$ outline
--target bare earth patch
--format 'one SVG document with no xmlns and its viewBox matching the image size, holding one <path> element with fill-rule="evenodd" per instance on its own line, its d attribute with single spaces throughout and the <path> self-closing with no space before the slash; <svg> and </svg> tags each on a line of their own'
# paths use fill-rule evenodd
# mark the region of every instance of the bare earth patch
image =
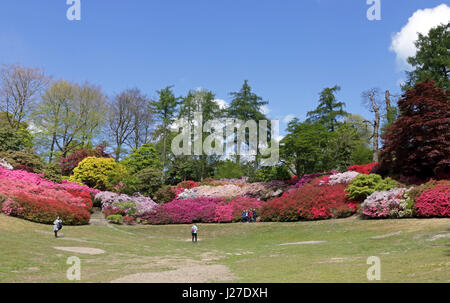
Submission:
<svg viewBox="0 0 450 303">
<path fill-rule="evenodd" d="M 280 246 L 291 245 L 297 245 L 314 244 L 318 244 L 327 242 L 325 241 L 304 241 L 302 242 L 297 242 L 287 243 L 279 244 Z"/>
<path fill-rule="evenodd" d="M 225 265 L 199 265 L 197 266 L 188 266 L 179 268 L 175 270 L 171 270 L 159 272 L 155 272 L 139 273 L 130 275 L 111 281 L 113 283 L 197 283 L 214 282 L 231 281 L 235 279 L 234 275 Z"/>
<path fill-rule="evenodd" d="M 101 254 L 105 253 L 105 251 L 101 249 L 84 247 L 54 247 L 55 249 L 65 251 L 77 253 L 93 255 Z"/>
<path fill-rule="evenodd" d="M 383 235 L 375 236 L 371 237 L 371 239 L 379 239 L 395 236 L 402 234 L 402 232 L 400 231 L 398 232 L 396 232 Z"/>
<path fill-rule="evenodd" d="M 442 238 L 450 238 L 450 233 L 446 233 L 448 234 L 440 234 L 436 235 L 429 239 L 427 240 L 430 241 L 435 241 Z"/>
</svg>

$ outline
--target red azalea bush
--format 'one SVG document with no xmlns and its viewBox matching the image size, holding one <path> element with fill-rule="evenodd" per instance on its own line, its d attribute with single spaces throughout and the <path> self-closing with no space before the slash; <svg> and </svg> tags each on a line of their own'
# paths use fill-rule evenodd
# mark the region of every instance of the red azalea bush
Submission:
<svg viewBox="0 0 450 303">
<path fill-rule="evenodd" d="M 179 183 L 178 183 L 176 187 L 178 188 L 191 189 L 195 187 L 199 186 L 199 183 L 195 182 L 196 181 L 186 180 L 188 181 L 183 181 Z"/>
<path fill-rule="evenodd" d="M 363 165 L 355 165 L 348 167 L 347 171 L 355 171 L 362 174 L 370 174 L 371 170 L 377 165 L 379 165 L 379 163 L 375 162 L 377 163 L 371 163 Z"/>
<path fill-rule="evenodd" d="M 414 212 L 416 217 L 450 217 L 450 182 L 444 182 L 446 183 L 441 183 L 434 187 L 426 190 L 417 198 L 414 207 Z"/>
<path fill-rule="evenodd" d="M 262 206 L 261 211 L 262 220 L 267 221 L 297 221 L 301 219 L 311 220 L 318 219 L 324 219 L 346 217 L 356 212 L 356 203 L 347 201 L 345 191 L 346 186 L 342 184 L 319 186 L 308 184 L 289 193 L 285 193 L 280 197 L 269 201 Z"/>
<path fill-rule="evenodd" d="M 256 199 L 247 197 L 238 197 L 231 201 L 223 203 L 222 205 L 218 205 L 215 211 L 215 217 L 214 221 L 219 223 L 232 222 L 237 222 L 241 220 L 242 216 L 242 211 L 246 210 L 255 209 L 260 210 L 262 203 Z"/>
</svg>

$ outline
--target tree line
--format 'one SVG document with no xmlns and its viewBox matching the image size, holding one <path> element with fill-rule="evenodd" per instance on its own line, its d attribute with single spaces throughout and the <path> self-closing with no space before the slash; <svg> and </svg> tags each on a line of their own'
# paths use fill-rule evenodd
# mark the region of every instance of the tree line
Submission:
<svg viewBox="0 0 450 303">
<path fill-rule="evenodd" d="M 53 164 L 81 149 L 93 149 L 100 144 L 108 149 L 117 161 L 123 161 L 140 150 L 144 154 L 149 149 L 156 151 L 151 157 L 157 157 L 162 180 L 169 182 L 188 179 L 201 180 L 210 177 L 234 177 L 255 175 L 256 171 L 261 169 L 258 163 L 258 157 L 250 160 L 237 156 L 225 159 L 213 155 L 175 156 L 170 151 L 171 141 L 177 133 L 171 127 L 177 119 L 183 118 L 191 122 L 195 112 L 202 112 L 204 122 L 214 119 L 269 120 L 262 109 L 269 103 L 254 92 L 246 79 L 238 91 L 230 93 L 231 101 L 227 107 L 220 106 L 214 93 L 206 89 L 189 91 L 185 96 L 177 96 L 171 85 L 156 91 L 156 98 L 152 99 L 138 88 L 130 88 L 108 97 L 97 84 L 88 83 L 73 83 L 63 80 L 54 80 L 40 69 L 25 67 L 18 64 L 8 64 L 0 68 L 0 152 L 15 150 L 25 153 L 36 154 L 48 164 Z M 376 88 L 370 88 L 362 93 L 362 104 L 374 114 L 369 119 L 346 111 L 345 103 L 336 96 L 341 89 L 338 85 L 325 88 L 319 94 L 317 108 L 308 112 L 305 122 L 295 118 L 288 123 L 285 136 L 280 143 L 280 164 L 285 170 L 297 175 L 334 169 L 341 169 L 353 164 L 364 164 L 379 161 L 380 137 L 397 118 L 398 110 L 395 104 L 399 96 Z M 417 54 L 408 59 L 414 70 L 407 72 L 408 79 L 401 89 L 405 92 L 419 82 L 429 79 L 434 81 L 437 87 L 448 89 L 450 83 L 448 75 L 450 63 L 448 50 L 449 40 L 449 24 L 433 28 L 428 35 L 420 35 L 416 45 L 418 49 Z"/>
</svg>

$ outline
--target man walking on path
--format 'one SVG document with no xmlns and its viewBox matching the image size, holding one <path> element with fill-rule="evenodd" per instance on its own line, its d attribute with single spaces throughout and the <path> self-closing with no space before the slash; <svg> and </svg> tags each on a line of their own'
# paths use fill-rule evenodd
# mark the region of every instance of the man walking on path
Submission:
<svg viewBox="0 0 450 303">
<path fill-rule="evenodd" d="M 191 229 L 192 237 L 192 242 L 195 243 L 197 242 L 197 235 L 198 227 L 194 224 Z"/>
</svg>

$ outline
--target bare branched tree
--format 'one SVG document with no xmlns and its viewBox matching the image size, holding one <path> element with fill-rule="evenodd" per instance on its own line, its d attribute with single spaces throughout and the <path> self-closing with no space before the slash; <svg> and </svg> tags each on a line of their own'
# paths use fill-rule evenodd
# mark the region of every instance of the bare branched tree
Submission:
<svg viewBox="0 0 450 303">
<path fill-rule="evenodd" d="M 123 147 L 130 138 L 135 134 L 136 126 L 135 120 L 136 108 L 140 103 L 139 99 L 143 97 L 138 89 L 127 89 L 114 97 L 111 101 L 109 105 L 108 123 L 110 134 L 114 141 L 115 147 L 115 157 L 117 161 L 120 160 L 123 151 Z"/>
<path fill-rule="evenodd" d="M 45 89 L 49 82 L 49 78 L 45 75 L 43 71 L 37 68 L 28 68 L 13 64 L 14 65 L 4 65 L 0 70 L 0 110 L 6 114 L 7 120 L 12 128 L 17 130 L 22 122 L 26 119 L 28 114 L 30 114 L 36 100 L 40 95 L 41 91 Z"/>
<path fill-rule="evenodd" d="M 141 145 L 149 143 L 151 139 L 152 131 L 152 127 L 154 122 L 153 115 L 150 105 L 150 99 L 146 96 L 141 93 L 139 89 L 133 89 L 133 91 L 135 98 L 133 99 L 134 103 L 132 107 L 133 115 L 133 121 L 134 127 L 133 133 L 129 137 L 126 142 L 129 147 L 134 150 L 138 149 Z"/>
<path fill-rule="evenodd" d="M 375 116 L 373 121 L 364 120 L 364 121 L 373 127 L 373 133 L 371 137 L 373 144 L 373 161 L 378 163 L 379 157 L 379 145 L 380 131 L 381 117 L 382 113 L 381 113 L 383 105 L 379 98 L 380 92 L 379 88 L 372 88 L 362 93 L 362 96 L 364 105 L 369 107 L 371 112 L 373 112 Z"/>
</svg>

